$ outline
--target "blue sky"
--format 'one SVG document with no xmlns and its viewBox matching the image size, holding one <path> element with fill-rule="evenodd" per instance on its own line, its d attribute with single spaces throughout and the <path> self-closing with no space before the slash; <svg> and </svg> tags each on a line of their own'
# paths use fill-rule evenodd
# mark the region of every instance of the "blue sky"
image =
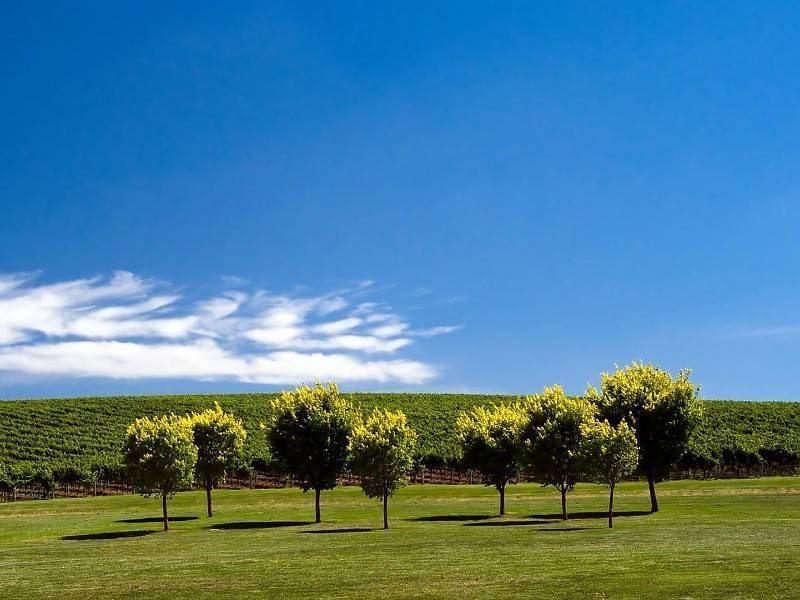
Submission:
<svg viewBox="0 0 800 600">
<path fill-rule="evenodd" d="M 196 2 L 146 8 L 92 3 L 8 7 L 0 26 L 0 274 L 0 397 L 275 389 L 317 376 L 339 378 L 346 389 L 531 392 L 557 382 L 575 394 L 616 364 L 645 359 L 673 370 L 691 367 L 705 397 L 800 400 L 795 377 L 800 337 L 798 310 L 800 79 L 799 9 L 792 3 L 561 3 L 535 7 L 527 3 L 399 3 L 388 9 L 369 3 L 238 3 L 235 7 Z"/>
</svg>

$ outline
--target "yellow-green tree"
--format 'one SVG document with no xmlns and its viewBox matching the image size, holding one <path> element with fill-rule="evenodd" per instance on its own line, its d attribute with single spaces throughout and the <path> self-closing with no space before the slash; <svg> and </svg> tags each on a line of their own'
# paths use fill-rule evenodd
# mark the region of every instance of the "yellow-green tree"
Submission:
<svg viewBox="0 0 800 600">
<path fill-rule="evenodd" d="M 505 515 L 505 495 L 506 485 L 518 476 L 521 470 L 524 454 L 521 436 L 526 420 L 526 414 L 518 404 L 500 404 L 489 407 L 477 406 L 470 411 L 459 415 L 456 425 L 458 437 L 461 443 L 463 456 L 462 460 L 465 466 L 479 470 L 485 484 L 494 486 L 499 494 L 499 515 Z"/>
<path fill-rule="evenodd" d="M 350 446 L 354 472 L 361 477 L 361 487 L 368 498 L 381 498 L 383 505 L 383 517 L 384 529 L 388 529 L 388 500 L 400 487 L 407 485 L 412 467 L 417 438 L 416 433 L 408 426 L 405 414 L 401 411 L 383 410 L 376 408 L 367 419 L 355 425 Z"/>
<path fill-rule="evenodd" d="M 613 527 L 613 510 L 614 492 L 616 484 L 635 471 L 638 459 L 638 447 L 635 433 L 624 420 L 614 428 L 605 420 L 601 422 L 595 421 L 584 425 L 584 453 L 586 458 L 587 474 L 588 478 L 609 487 L 608 527 Z"/>
<path fill-rule="evenodd" d="M 523 441 L 526 453 L 526 461 L 532 470 L 535 478 L 543 485 L 553 485 L 561 494 L 562 519 L 568 519 L 566 497 L 583 475 L 586 468 L 583 451 L 585 436 L 584 425 L 590 423 L 594 420 L 596 410 L 593 404 L 586 399 L 567 397 L 560 385 L 545 388 L 541 394 L 526 397 L 523 401 L 527 414 L 527 421 L 523 429 Z"/>
<path fill-rule="evenodd" d="M 232 415 L 224 412 L 217 402 L 213 408 L 191 416 L 194 443 L 198 450 L 198 455 L 195 470 L 196 481 L 206 490 L 207 508 L 207 516 L 212 517 L 212 489 L 224 478 L 226 469 L 233 466 L 242 453 L 246 437 L 246 432 L 241 422 Z"/>
<path fill-rule="evenodd" d="M 357 416 L 349 400 L 341 396 L 335 382 L 326 387 L 318 383 L 314 387 L 302 386 L 291 392 L 284 392 L 271 403 L 272 414 L 268 427 L 267 437 L 272 456 L 285 471 L 293 474 L 305 492 L 313 489 L 315 493 L 315 522 L 321 522 L 320 495 L 322 490 L 333 489 L 337 484 L 337 479 L 347 465 L 350 439 Z"/>
<path fill-rule="evenodd" d="M 192 484 L 195 464 L 197 460 L 197 448 L 194 443 L 191 422 L 188 418 L 171 415 L 151 418 L 146 417 L 137 419 L 127 428 L 123 451 L 124 462 L 128 475 L 142 496 L 160 495 L 162 500 L 163 527 L 166 532 L 169 528 L 167 508 L 167 498 Z"/>
<path fill-rule="evenodd" d="M 613 426 L 625 420 L 635 432 L 639 449 L 639 470 L 648 478 L 652 512 L 658 512 L 655 484 L 664 478 L 686 449 L 690 435 L 702 416 L 702 408 L 697 399 L 698 389 L 689 379 L 690 371 L 680 371 L 676 379 L 669 373 L 656 366 L 639 363 L 634 363 L 622 369 L 618 369 L 612 374 L 602 373 L 600 393 L 590 387 L 587 393 L 590 399 L 597 404 L 601 418 L 607 419 Z"/>
</svg>

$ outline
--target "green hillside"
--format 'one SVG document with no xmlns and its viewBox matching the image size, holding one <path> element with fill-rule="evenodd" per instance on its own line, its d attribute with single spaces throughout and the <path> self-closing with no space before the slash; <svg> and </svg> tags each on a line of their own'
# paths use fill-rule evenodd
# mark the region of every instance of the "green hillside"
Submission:
<svg viewBox="0 0 800 600">
<path fill-rule="evenodd" d="M 126 425 L 137 417 L 171 412 L 182 414 L 207 408 L 217 401 L 227 410 L 242 419 L 248 431 L 247 456 L 255 458 L 266 457 L 265 436 L 259 425 L 267 419 L 271 394 L 225 394 L 221 395 L 188 395 L 109 397 L 10 401 L 0 402 L 0 463 L 8 466 L 21 464 L 112 463 L 116 461 Z M 694 435 L 691 445 L 697 452 L 721 459 L 733 451 L 754 453 L 771 448 L 781 448 L 794 452 L 800 451 L 800 402 L 747 402 L 706 400 L 705 419 Z M 388 393 L 357 393 L 348 395 L 366 411 L 375 406 L 404 410 L 420 437 L 420 454 L 433 464 L 450 461 L 459 455 L 453 428 L 457 413 L 475 405 L 501 401 L 510 397 L 492 395 Z"/>
</svg>

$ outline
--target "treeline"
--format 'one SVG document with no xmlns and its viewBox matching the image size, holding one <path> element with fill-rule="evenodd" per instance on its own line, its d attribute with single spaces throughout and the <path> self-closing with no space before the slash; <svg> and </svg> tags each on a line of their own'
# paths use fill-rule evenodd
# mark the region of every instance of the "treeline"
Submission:
<svg viewBox="0 0 800 600">
<path fill-rule="evenodd" d="M 659 510 L 655 488 L 687 447 L 690 434 L 702 418 L 702 407 L 696 400 L 697 388 L 682 370 L 675 379 L 669 373 L 651 365 L 635 364 L 610 374 L 602 373 L 600 390 L 589 387 L 585 397 L 568 397 L 560 386 L 547 387 L 541 393 L 460 413 L 455 425 L 461 460 L 465 465 L 478 469 L 485 484 L 494 486 L 500 494 L 500 515 L 505 515 L 505 489 L 525 471 L 544 486 L 554 486 L 561 494 L 562 519 L 568 519 L 567 494 L 580 482 L 598 482 L 609 487 L 608 525 L 612 528 L 614 487 L 637 470 L 648 479 L 652 513 Z M 366 416 L 332 384 L 303 386 L 270 401 L 271 417 L 263 426 L 274 466 L 296 478 L 303 490 L 315 492 L 315 522 L 321 522 L 320 496 L 323 491 L 335 488 L 346 471 L 356 474 L 365 495 L 382 501 L 384 528 L 388 528 L 388 501 L 395 491 L 409 482 L 417 449 L 417 436 L 403 412 L 375 409 Z M 195 483 L 201 485 L 207 492 L 208 516 L 212 516 L 212 490 L 241 458 L 246 432 L 241 423 L 218 406 L 203 413 L 138 418 L 128 427 L 122 453 L 126 472 L 142 495 L 158 495 L 162 502 L 164 530 L 168 529 L 168 498 Z"/>
<path fill-rule="evenodd" d="M 13 498 L 17 488 L 29 486 L 42 498 L 52 494 L 55 488 L 91 493 L 99 486 L 106 490 L 111 483 L 116 490 L 125 479 L 121 453 L 126 427 L 136 418 L 167 413 L 186 414 L 211 409 L 217 400 L 224 410 L 239 418 L 248 432 L 237 474 L 241 478 L 260 473 L 272 473 L 271 460 L 262 423 L 268 422 L 271 412 L 270 403 L 278 394 L 225 394 L 219 395 L 114 397 L 10 401 L 0 402 L 0 497 Z M 795 473 L 800 451 L 800 402 L 753 402 L 702 400 L 703 418 L 690 437 L 687 452 L 672 468 L 672 477 L 752 476 Z M 343 394 L 365 413 L 377 408 L 403 411 L 418 437 L 415 461 L 416 469 L 465 469 L 455 424 L 460 414 L 474 407 L 513 402 L 517 397 L 490 395 L 432 394 L 358 394 Z"/>
</svg>

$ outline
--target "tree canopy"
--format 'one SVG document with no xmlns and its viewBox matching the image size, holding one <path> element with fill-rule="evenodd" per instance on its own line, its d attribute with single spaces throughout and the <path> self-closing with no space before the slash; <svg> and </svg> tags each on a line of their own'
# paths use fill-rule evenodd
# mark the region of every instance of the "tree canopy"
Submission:
<svg viewBox="0 0 800 600">
<path fill-rule="evenodd" d="M 162 499 L 163 521 L 165 532 L 169 527 L 166 498 L 191 485 L 197 456 L 197 449 L 194 443 L 191 422 L 188 418 L 171 415 L 151 418 L 144 417 L 136 420 L 127 428 L 123 451 L 125 467 L 130 478 L 141 494 L 147 496 L 159 493 Z"/>
<path fill-rule="evenodd" d="M 388 529 L 388 499 L 401 487 L 407 484 L 413 463 L 417 437 L 415 432 L 408 426 L 405 414 L 401 411 L 380 410 L 376 408 L 366 420 L 359 422 L 354 428 L 351 444 L 354 472 L 361 476 L 361 488 L 369 498 L 380 498 L 383 503 L 384 529 Z"/>
<path fill-rule="evenodd" d="M 638 447 L 634 431 L 623 421 L 613 428 L 606 420 L 600 422 L 596 421 L 584 425 L 584 454 L 586 458 L 586 472 L 587 478 L 609 486 L 609 504 L 608 521 L 609 527 L 613 527 L 613 507 L 614 491 L 616 484 L 635 471 L 638 459 Z"/>
<path fill-rule="evenodd" d="M 476 469 L 481 473 L 485 484 L 494 486 L 498 491 L 500 498 L 499 512 L 501 516 L 505 514 L 505 489 L 507 484 L 519 475 L 524 457 L 524 450 L 521 436 L 526 420 L 526 414 L 519 404 L 498 404 L 488 407 L 479 406 L 458 416 L 456 427 L 463 453 L 462 461 L 465 466 Z"/>
<path fill-rule="evenodd" d="M 242 453 L 247 434 L 241 422 L 232 415 L 224 412 L 217 402 L 213 408 L 191 416 L 194 443 L 197 447 L 198 456 L 195 468 L 195 479 L 206 489 L 207 503 L 207 513 L 210 518 L 212 513 L 211 491 L 224 478 L 226 470 L 234 466 Z"/>
<path fill-rule="evenodd" d="M 635 430 L 639 451 L 638 467 L 648 480 L 651 498 L 651 510 L 656 513 L 658 506 L 654 485 L 668 474 L 673 464 L 677 462 L 686 449 L 692 431 L 702 415 L 702 408 L 697 399 L 698 389 L 689 379 L 690 371 L 680 371 L 676 379 L 667 371 L 653 365 L 634 363 L 624 368 L 616 370 L 613 374 L 603 373 L 601 377 L 601 389 L 599 393 L 591 387 L 586 394 L 598 407 L 600 416 L 615 425 L 624 420 Z"/>
<path fill-rule="evenodd" d="M 567 397 L 560 385 L 545 388 L 541 394 L 526 397 L 523 402 L 528 417 L 522 433 L 526 454 L 526 462 L 533 472 L 534 477 L 543 485 L 552 485 L 561 492 L 562 519 L 567 519 L 566 494 L 574 489 L 575 484 L 579 481 L 585 470 L 583 447 L 585 430 L 583 426 L 594 421 L 596 409 L 592 403 L 583 398 Z"/>
<path fill-rule="evenodd" d="M 347 465 L 350 439 L 357 415 L 349 400 L 340 395 L 337 385 L 332 382 L 326 387 L 318 383 L 314 386 L 302 386 L 291 392 L 285 392 L 271 402 L 272 416 L 269 422 L 267 438 L 274 459 L 283 470 L 293 474 L 304 491 L 313 489 L 315 493 L 315 522 L 321 522 L 320 503 L 320 491 L 334 488 L 337 484 L 337 479 Z"/>
</svg>

